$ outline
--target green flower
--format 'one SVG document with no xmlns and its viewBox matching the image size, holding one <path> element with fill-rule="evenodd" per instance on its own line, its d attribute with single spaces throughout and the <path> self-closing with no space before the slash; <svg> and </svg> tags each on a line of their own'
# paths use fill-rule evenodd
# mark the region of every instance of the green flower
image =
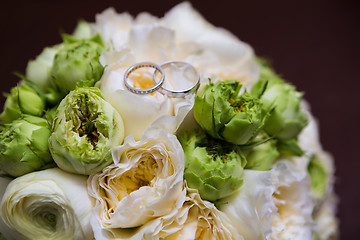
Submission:
<svg viewBox="0 0 360 240">
<path fill-rule="evenodd" d="M 43 168 L 52 162 L 52 159 L 48 147 L 48 140 L 51 134 L 50 126 L 45 119 L 28 115 L 23 115 L 23 117 L 1 127 L 0 138 L 0 169 L 12 176 L 17 177 Z"/>
<path fill-rule="evenodd" d="M 87 175 L 100 171 L 112 162 L 111 153 L 111 148 L 122 143 L 124 136 L 124 128 L 122 119 L 117 111 L 108 103 L 102 98 L 99 88 L 78 88 L 67 95 L 58 106 L 52 127 L 52 133 L 49 141 L 50 145 L 50 150 L 54 160 L 60 168 L 66 171 L 76 173 Z"/>
<path fill-rule="evenodd" d="M 325 195 L 327 191 L 328 181 L 329 175 L 328 177 L 328 172 L 325 166 L 322 162 L 318 157 L 319 156 L 315 155 L 311 157 L 311 158 L 307 169 L 310 176 L 311 182 L 311 189 L 314 195 L 320 198 Z"/>
<path fill-rule="evenodd" d="M 226 142 L 214 139 L 207 135 L 202 131 L 192 131 L 191 133 L 187 132 L 179 138 L 183 148 L 185 157 L 185 167 L 184 176 L 189 187 L 197 189 L 202 198 L 210 201 L 214 201 L 231 195 L 239 189 L 243 182 L 242 177 L 243 169 L 246 163 L 245 159 L 237 145 L 230 144 Z"/>
<path fill-rule="evenodd" d="M 102 65 L 100 64 L 99 59 L 100 54 L 104 51 L 104 48 L 100 37 L 98 35 L 90 39 L 76 39 L 69 36 L 64 36 L 64 46 L 55 54 L 51 75 L 51 80 L 64 95 L 78 87 L 91 87 L 101 78 L 104 69 Z"/>
<path fill-rule="evenodd" d="M 199 95 L 195 97 L 194 112 L 194 116 L 196 120 L 203 129 L 214 138 L 221 139 L 234 144 L 245 145 L 255 137 L 263 125 L 267 114 L 262 108 L 261 102 L 257 99 L 252 97 L 246 92 L 240 95 L 239 94 L 241 86 L 239 82 L 234 80 L 229 80 L 225 81 L 220 81 L 206 85 Z"/>
<path fill-rule="evenodd" d="M 261 76 L 259 80 L 254 86 L 251 92 L 252 95 L 260 97 L 264 104 L 264 108 L 272 114 L 267 118 L 264 129 L 269 135 L 277 137 L 279 139 L 286 140 L 295 138 L 307 124 L 308 120 L 306 114 L 301 111 L 300 106 L 300 101 L 302 97 L 302 93 L 296 91 L 295 87 L 283 80 L 277 75 L 267 66 L 262 66 Z"/>
<path fill-rule="evenodd" d="M 24 84 L 19 84 L 18 86 L 14 87 L 10 90 L 10 94 L 8 94 L 4 107 L 4 111 L 0 115 L 0 120 L 5 123 L 9 123 L 18 118 L 23 114 L 27 114 L 37 116 L 42 116 L 44 112 L 44 102 L 34 88 L 28 85 Z"/>
<path fill-rule="evenodd" d="M 264 142 L 245 149 L 243 151 L 247 161 L 246 169 L 259 170 L 266 171 L 271 169 L 274 162 L 280 155 L 280 154 L 277 149 L 277 142 L 274 138 Z M 259 140 L 262 141 L 264 140 Z"/>
</svg>

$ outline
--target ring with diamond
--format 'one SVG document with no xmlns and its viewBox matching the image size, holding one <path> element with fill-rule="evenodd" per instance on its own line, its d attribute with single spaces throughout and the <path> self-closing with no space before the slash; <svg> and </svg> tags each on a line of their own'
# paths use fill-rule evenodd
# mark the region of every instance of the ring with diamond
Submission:
<svg viewBox="0 0 360 240">
<path fill-rule="evenodd" d="M 196 68 L 190 64 L 186 62 L 182 61 L 172 60 L 173 61 L 168 61 L 161 64 L 159 67 L 163 69 L 173 64 L 177 65 L 179 67 L 183 67 L 183 66 L 191 68 L 195 76 L 196 81 L 195 81 L 194 85 L 189 88 L 187 88 L 183 90 L 173 90 L 167 89 L 162 86 L 160 87 L 159 91 L 164 94 L 170 97 L 176 98 L 180 98 L 192 93 L 195 93 L 199 87 L 200 83 L 200 76 Z M 157 75 L 158 71 L 155 71 L 154 76 L 154 80 L 156 77 L 156 73 Z M 164 73 L 159 72 L 162 74 Z"/>
<path fill-rule="evenodd" d="M 132 92 L 136 94 L 140 94 L 143 95 L 152 93 L 160 89 L 163 84 L 165 79 L 165 75 L 162 68 L 158 65 L 152 62 L 140 62 L 129 67 L 126 71 L 124 75 L 124 83 L 127 89 Z M 135 71 L 141 68 L 153 68 L 155 69 L 154 76 L 153 80 L 155 85 L 149 88 L 144 89 L 136 88 L 135 88 L 129 84 L 128 79 L 129 81 L 129 76 Z M 157 73 L 160 72 L 161 76 L 159 81 L 157 82 L 156 80 L 155 73 Z"/>
</svg>

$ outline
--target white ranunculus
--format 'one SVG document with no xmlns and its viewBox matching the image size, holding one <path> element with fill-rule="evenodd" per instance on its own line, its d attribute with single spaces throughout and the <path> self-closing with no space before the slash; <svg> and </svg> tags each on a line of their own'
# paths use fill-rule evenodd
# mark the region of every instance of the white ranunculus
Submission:
<svg viewBox="0 0 360 240">
<path fill-rule="evenodd" d="M 184 194 L 183 185 L 184 157 L 181 146 L 177 139 L 174 135 L 159 128 L 150 128 L 145 131 L 140 141 L 135 141 L 132 136 L 128 136 L 125 140 L 123 145 L 113 148 L 113 154 L 114 164 L 107 167 L 101 173 L 90 176 L 88 182 L 88 192 L 96 201 L 94 209 L 94 219 L 92 225 L 94 231 L 95 237 L 101 236 L 105 239 L 121 239 L 120 236 L 123 231 L 130 231 L 126 228 L 131 228 L 140 226 L 153 219 L 167 214 L 175 208 L 178 208 L 184 203 L 178 200 Z"/>
<path fill-rule="evenodd" d="M 1 214 L 5 223 L 15 232 L 26 239 L 80 239 L 87 240 L 93 238 L 93 233 L 90 225 L 91 201 L 86 190 L 86 177 L 67 173 L 57 168 L 53 168 L 28 174 L 17 178 L 8 185 L 1 202 Z"/>
<path fill-rule="evenodd" d="M 239 192 L 230 197 L 226 198 L 221 201 L 227 204 L 220 205 L 220 210 L 227 215 L 238 232 L 240 234 L 247 240 L 260 240 L 269 239 L 271 232 L 271 222 L 270 218 L 272 214 L 276 213 L 276 208 L 272 197 L 275 190 L 274 180 L 272 176 L 272 171 L 266 171 L 244 170 L 243 175 L 243 184 L 240 189 Z"/>
<path fill-rule="evenodd" d="M 276 182 L 276 190 L 273 196 L 274 202 L 277 209 L 276 213 L 271 215 L 271 219 L 273 222 L 271 239 L 276 240 L 311 240 L 314 227 L 314 222 L 312 218 L 312 214 L 314 207 L 314 203 L 312 202 L 310 190 L 310 180 L 308 176 L 300 171 L 290 162 L 285 160 L 286 161 L 280 161 L 273 167 L 273 176 Z"/>
<path fill-rule="evenodd" d="M 208 78 L 223 79 L 236 79 L 247 85 L 251 85 L 258 77 L 259 69 L 254 59 L 254 53 L 250 46 L 238 40 L 235 36 L 223 29 L 212 26 L 197 12 L 193 9 L 189 3 L 182 3 L 172 9 L 162 18 L 158 18 L 146 13 L 141 13 L 135 19 L 127 13 L 117 14 L 113 9 L 109 9 L 97 15 L 94 25 L 94 30 L 101 35 L 109 50 L 101 55 L 100 62 L 106 67 L 104 75 L 98 84 L 106 100 L 110 102 L 120 113 L 123 117 L 126 135 L 132 134 L 136 140 L 140 139 L 142 132 L 151 125 L 160 126 L 171 132 L 175 132 L 192 107 L 194 100 L 194 94 L 184 98 L 170 98 L 158 92 L 151 95 L 141 96 L 129 92 L 124 85 L 123 80 L 125 71 L 133 64 L 144 61 L 151 61 L 159 64 L 171 60 L 180 60 L 192 64 L 200 73 L 202 86 L 208 83 Z M 178 90 L 188 88 L 193 85 L 195 80 L 180 74 L 174 74 L 180 70 L 174 67 L 167 72 L 164 87 Z"/>
</svg>

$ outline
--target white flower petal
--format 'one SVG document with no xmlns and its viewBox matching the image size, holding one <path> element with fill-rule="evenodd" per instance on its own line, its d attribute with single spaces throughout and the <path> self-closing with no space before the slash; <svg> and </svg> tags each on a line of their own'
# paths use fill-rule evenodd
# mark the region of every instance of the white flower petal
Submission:
<svg viewBox="0 0 360 240">
<path fill-rule="evenodd" d="M 220 240 L 225 239 L 230 240 L 243 240 L 243 238 L 237 234 L 235 229 L 231 224 L 228 218 L 211 203 L 207 201 L 203 201 L 197 191 L 193 189 L 185 189 L 178 202 L 181 202 L 181 207 L 173 209 L 170 213 L 164 216 L 153 219 L 134 231 L 130 232 L 123 229 L 116 233 L 117 239 L 129 239 L 133 240 L 146 239 L 151 239 L 156 240 L 161 239 L 184 240 L 191 240 L 195 239 L 204 240 Z M 186 191 L 187 192 L 186 199 L 185 197 Z"/>
<path fill-rule="evenodd" d="M 193 42 L 199 46 L 201 51 L 197 53 L 208 55 L 213 54 L 213 58 L 217 60 L 218 65 L 214 68 L 208 69 L 205 67 L 200 67 L 200 70 L 210 76 L 214 74 L 223 79 L 236 79 L 244 83 L 249 83 L 253 82 L 258 78 L 259 68 L 254 59 L 254 53 L 252 49 L 249 45 L 242 42 L 235 36 L 225 29 L 214 27 L 203 18 L 187 1 L 176 6 L 167 13 L 163 20 L 165 25 L 176 32 L 177 42 L 178 45 L 182 43 Z"/>
<path fill-rule="evenodd" d="M 275 191 L 274 180 L 273 180 L 271 171 L 264 171 L 244 170 L 243 177 L 244 182 L 239 191 L 239 192 L 228 198 L 222 200 L 222 202 L 227 203 L 220 206 L 220 210 L 227 215 L 238 232 L 240 234 L 247 240 L 261 240 L 268 239 L 271 233 L 271 225 L 270 216 L 276 212 L 276 208 L 273 201 L 272 196 Z"/>
<path fill-rule="evenodd" d="M 15 179 L 8 186 L 1 202 L 1 212 L 5 223 L 19 234 L 29 239 L 89 239 L 93 236 L 90 224 L 91 201 L 86 191 L 86 177 L 64 172 L 59 169 L 55 168 L 31 173 Z"/>
<path fill-rule="evenodd" d="M 100 34 L 107 47 L 113 50 L 116 50 L 124 44 L 128 39 L 128 32 L 132 25 L 133 19 L 131 15 L 127 13 L 117 14 L 113 8 L 108 8 L 101 13 L 96 15 L 96 21 L 93 25 L 94 30 L 99 34 Z"/>
</svg>

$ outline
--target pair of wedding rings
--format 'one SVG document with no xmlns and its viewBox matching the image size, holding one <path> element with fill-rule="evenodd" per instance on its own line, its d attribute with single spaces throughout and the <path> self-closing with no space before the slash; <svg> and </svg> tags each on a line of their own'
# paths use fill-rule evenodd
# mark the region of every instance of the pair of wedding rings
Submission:
<svg viewBox="0 0 360 240">
<path fill-rule="evenodd" d="M 127 89 L 133 93 L 143 95 L 152 93 L 158 91 L 170 97 L 183 97 L 188 94 L 196 92 L 200 84 L 200 76 L 198 72 L 195 67 L 190 64 L 186 62 L 180 61 L 168 61 L 158 65 L 152 62 L 143 62 L 135 64 L 128 68 L 124 75 L 124 83 Z M 174 65 L 181 66 L 190 67 L 193 72 L 195 77 L 195 81 L 194 85 L 189 88 L 181 90 L 172 90 L 164 88 L 163 85 L 165 80 L 165 76 L 164 69 L 170 66 L 172 64 L 176 64 Z M 155 70 L 153 76 L 154 86 L 145 89 L 137 88 L 133 87 L 129 82 L 129 77 L 132 73 L 141 68 L 154 68 Z M 160 73 L 160 78 L 157 77 L 158 73 Z"/>
</svg>

